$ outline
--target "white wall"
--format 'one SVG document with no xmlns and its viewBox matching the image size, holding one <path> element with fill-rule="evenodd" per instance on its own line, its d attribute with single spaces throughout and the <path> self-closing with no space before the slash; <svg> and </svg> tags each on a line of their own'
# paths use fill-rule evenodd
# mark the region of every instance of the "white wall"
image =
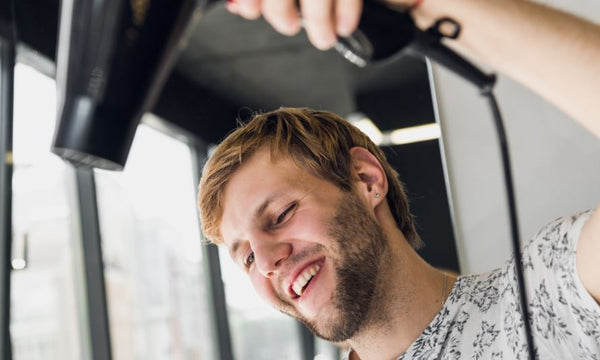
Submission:
<svg viewBox="0 0 600 360">
<path fill-rule="evenodd" d="M 495 91 L 505 122 L 510 150 L 516 194 L 518 216 L 522 241 L 526 241 L 548 222 L 560 216 L 595 207 L 600 203 L 600 141 L 564 114 L 516 82 L 501 76 Z M 498 145 L 491 115 L 486 102 L 473 87 L 434 63 L 432 67 L 432 76 L 443 135 L 442 152 L 446 162 L 446 173 L 451 199 L 460 264 L 463 273 L 482 272 L 500 266 L 511 253 L 508 216 Z M 600 3 L 596 0 L 570 0 L 568 4 L 563 1 L 546 2 L 600 23 Z"/>
</svg>

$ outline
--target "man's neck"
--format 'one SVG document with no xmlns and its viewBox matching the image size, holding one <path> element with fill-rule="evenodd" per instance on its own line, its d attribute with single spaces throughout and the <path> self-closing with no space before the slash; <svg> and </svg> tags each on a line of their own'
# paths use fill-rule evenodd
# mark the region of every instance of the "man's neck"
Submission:
<svg viewBox="0 0 600 360">
<path fill-rule="evenodd" d="M 456 278 L 452 277 L 444 279 L 445 275 L 429 265 L 417 255 L 402 235 L 392 231 L 388 236 L 390 248 L 382 262 L 379 277 L 372 304 L 368 317 L 364 325 L 357 335 L 348 340 L 355 352 L 351 356 L 350 360 L 395 359 L 407 350 L 439 312 Z"/>
</svg>

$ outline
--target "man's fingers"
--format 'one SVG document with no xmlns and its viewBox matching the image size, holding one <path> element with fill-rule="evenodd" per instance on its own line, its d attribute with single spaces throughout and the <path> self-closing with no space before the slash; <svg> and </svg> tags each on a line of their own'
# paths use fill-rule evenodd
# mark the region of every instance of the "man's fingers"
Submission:
<svg viewBox="0 0 600 360">
<path fill-rule="evenodd" d="M 300 3 L 302 16 L 305 30 L 306 30 L 308 37 L 312 44 L 319 49 L 324 50 L 331 48 L 334 44 L 337 38 L 335 33 L 333 9 L 333 0 L 321 0 L 317 1 L 305 0 L 301 0 Z"/>
<path fill-rule="evenodd" d="M 261 14 L 261 6 L 262 0 L 234 0 L 235 6 L 229 5 L 228 8 L 231 7 L 235 9 L 235 13 L 247 19 L 252 20 L 259 18 Z"/>
<path fill-rule="evenodd" d="M 297 0 L 234 0 L 228 2 L 227 7 L 231 12 L 238 14 L 247 19 L 256 19 L 262 14 L 267 21 L 278 31 L 286 35 L 293 35 L 299 31 L 301 18 L 308 37 L 312 44 L 319 49 L 324 50 L 331 48 L 337 39 L 337 35 L 348 36 L 355 30 L 358 25 L 362 8 L 362 0 L 300 0 L 300 10 L 297 9 Z"/>
<path fill-rule="evenodd" d="M 358 26 L 362 10 L 362 0 L 337 0 L 335 4 L 335 18 L 336 32 L 341 36 L 350 36 Z"/>
<path fill-rule="evenodd" d="M 265 19 L 279 32 L 285 35 L 295 35 L 301 28 L 298 8 L 295 0 L 263 0 L 262 5 L 262 12 Z"/>
</svg>

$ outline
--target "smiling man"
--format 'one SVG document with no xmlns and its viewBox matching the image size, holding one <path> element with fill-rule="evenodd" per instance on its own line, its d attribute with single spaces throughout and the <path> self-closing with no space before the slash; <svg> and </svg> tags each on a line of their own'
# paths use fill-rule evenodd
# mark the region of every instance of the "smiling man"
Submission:
<svg viewBox="0 0 600 360">
<path fill-rule="evenodd" d="M 259 294 L 278 309 L 301 320 L 319 336 L 332 341 L 342 341 L 361 335 L 371 345 L 376 338 L 379 346 L 389 346 L 391 351 L 405 338 L 404 348 L 422 331 L 440 309 L 455 279 L 429 266 L 414 252 L 420 242 L 402 185 L 380 149 L 365 135 L 341 118 L 331 113 L 306 109 L 282 109 L 256 116 L 253 120 L 223 141 L 206 165 L 202 180 L 200 202 L 204 231 L 213 241 L 227 246 L 234 261 L 246 271 Z M 381 343 L 380 331 L 398 334 L 387 344 Z M 395 316 L 400 321 L 390 322 Z"/>
<path fill-rule="evenodd" d="M 525 359 L 527 354 L 513 258 L 501 268 L 488 273 L 455 278 L 426 264 L 415 251 L 421 245 L 401 182 L 380 149 L 360 131 L 333 113 L 313 110 L 284 108 L 259 115 L 226 137 L 206 163 L 200 185 L 199 207 L 204 234 L 213 242 L 228 247 L 231 257 L 248 275 L 258 293 L 274 307 L 302 321 L 318 335 L 331 341 L 348 341 L 352 348 L 351 359 Z M 596 106 L 600 83 L 589 78 L 600 74 L 600 27 L 552 9 L 524 1 L 502 0 L 427 0 L 414 3 L 413 13 L 421 27 L 442 16 L 451 16 L 461 23 L 464 30 L 457 42 L 546 97 L 600 137 L 600 107 Z M 523 256 L 536 355 L 540 359 L 600 359 L 600 269 L 600 211 L 588 211 L 554 221 L 538 233 L 524 249 Z M 360 1 L 301 1 L 310 39 L 321 49 L 331 45 L 329 35 L 352 30 L 360 13 Z M 299 15 L 293 0 L 239 0 L 228 5 L 230 10 L 250 18 L 262 13 L 280 31 L 293 34 Z"/>
</svg>

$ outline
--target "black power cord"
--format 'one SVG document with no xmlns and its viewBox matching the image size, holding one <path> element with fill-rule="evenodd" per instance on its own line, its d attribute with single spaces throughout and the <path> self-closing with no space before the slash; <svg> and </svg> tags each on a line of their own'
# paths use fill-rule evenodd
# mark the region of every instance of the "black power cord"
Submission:
<svg viewBox="0 0 600 360">
<path fill-rule="evenodd" d="M 446 47 L 439 41 L 443 38 L 457 39 L 460 34 L 461 27 L 456 21 L 450 18 L 443 18 L 435 22 L 433 26 L 424 33 L 418 30 L 413 47 L 418 52 L 433 59 L 458 74 L 478 87 L 482 96 L 486 97 L 492 113 L 496 132 L 498 137 L 508 206 L 511 235 L 511 243 L 514 254 L 520 305 L 522 312 L 529 360 L 536 359 L 528 307 L 526 286 L 525 282 L 517 213 L 513 182 L 512 170 L 508 147 L 508 143 L 502 116 L 493 91 L 496 80 L 496 74 L 487 75 Z M 442 27 L 453 29 L 450 33 L 442 33 Z"/>
<path fill-rule="evenodd" d="M 516 206 L 509 153 L 507 139 L 502 117 L 496 100 L 491 88 L 483 90 L 481 94 L 487 98 L 492 112 L 497 133 L 500 147 L 506 193 L 508 202 L 512 245 L 514 254 L 516 271 L 519 293 L 519 297 L 523 319 L 529 359 L 532 360 L 536 359 L 532 334 L 531 325 L 529 319 L 529 313 L 526 292 L 526 286 L 524 278 L 523 262 L 521 249 Z"/>
<path fill-rule="evenodd" d="M 440 40 L 445 37 L 455 39 L 459 36 L 461 28 L 457 22 L 449 18 L 443 18 L 438 21 L 429 29 L 425 33 L 415 28 L 414 42 L 409 45 L 414 51 L 430 58 L 451 70 L 478 87 L 482 95 L 487 98 L 492 113 L 499 142 L 509 214 L 511 234 L 511 243 L 514 255 L 520 306 L 522 313 L 529 360 L 536 359 L 528 307 L 526 286 L 524 278 L 524 273 L 515 197 L 507 138 L 503 120 L 493 90 L 496 80 L 496 74 L 486 74 L 442 44 Z M 449 24 L 453 30 L 451 34 L 442 34 L 441 27 Z"/>
<path fill-rule="evenodd" d="M 456 39 L 460 35 L 461 25 L 451 18 L 442 18 L 435 22 L 433 26 L 425 32 L 416 29 L 413 43 L 409 45 L 417 52 L 428 57 L 453 71 L 479 88 L 481 95 L 487 99 L 492 113 L 496 132 L 498 137 L 508 206 L 511 235 L 511 243 L 515 261 L 520 306 L 522 311 L 529 360 L 536 359 L 528 307 L 526 285 L 524 277 L 524 273 L 515 196 L 514 191 L 512 171 L 508 147 L 508 143 L 502 116 L 493 91 L 496 80 L 496 74 L 487 75 L 445 46 L 440 42 L 442 38 Z M 448 33 L 443 33 L 442 26 L 452 30 Z"/>
</svg>

